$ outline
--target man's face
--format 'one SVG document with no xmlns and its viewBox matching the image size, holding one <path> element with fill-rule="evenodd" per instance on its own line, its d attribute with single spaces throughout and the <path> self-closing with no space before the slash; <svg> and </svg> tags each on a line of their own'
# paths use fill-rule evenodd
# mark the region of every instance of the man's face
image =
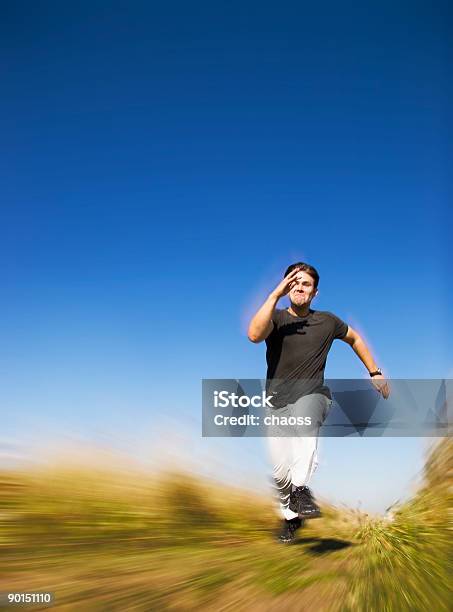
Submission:
<svg viewBox="0 0 453 612">
<path fill-rule="evenodd" d="M 309 304 L 316 295 L 317 294 L 317 290 L 314 285 L 314 279 L 307 273 L 301 270 L 297 275 L 295 280 L 288 294 L 291 303 L 299 307 Z"/>
</svg>

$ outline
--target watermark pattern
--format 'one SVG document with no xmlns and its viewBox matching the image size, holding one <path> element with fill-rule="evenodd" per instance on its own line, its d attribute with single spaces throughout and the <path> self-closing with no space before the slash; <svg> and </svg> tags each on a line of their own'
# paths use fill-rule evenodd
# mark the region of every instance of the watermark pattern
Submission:
<svg viewBox="0 0 453 612">
<path fill-rule="evenodd" d="M 372 437 L 390 436 L 399 437 L 447 437 L 451 435 L 452 427 L 453 379 L 395 379 L 390 381 L 391 392 L 389 399 L 384 399 L 372 386 L 370 381 L 365 379 L 293 380 L 229 379 L 202 379 L 202 432 L 204 437 L 281 436 L 307 436 L 342 437 L 349 436 Z"/>
</svg>

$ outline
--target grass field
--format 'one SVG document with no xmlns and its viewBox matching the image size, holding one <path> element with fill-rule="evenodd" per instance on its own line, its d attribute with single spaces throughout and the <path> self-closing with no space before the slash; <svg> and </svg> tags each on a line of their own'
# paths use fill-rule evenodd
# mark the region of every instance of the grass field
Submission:
<svg viewBox="0 0 453 612">
<path fill-rule="evenodd" d="M 395 511 L 391 519 L 378 519 L 356 512 L 323 506 L 324 517 L 307 523 L 295 544 L 286 546 L 273 541 L 277 521 L 268 499 L 252 498 L 244 492 L 213 484 L 205 485 L 191 475 L 171 473 L 154 478 L 135 472 L 71 466 L 0 473 L 1 568 L 0 591 L 55 592 L 54 610 L 240 610 L 275 611 L 279 610 L 437 611 L 452 610 L 451 573 L 451 533 L 447 516 L 451 507 L 453 443 L 446 438 L 434 448 L 426 462 L 424 483 L 414 498 Z M 29 609 L 45 609 L 36 605 Z"/>
</svg>

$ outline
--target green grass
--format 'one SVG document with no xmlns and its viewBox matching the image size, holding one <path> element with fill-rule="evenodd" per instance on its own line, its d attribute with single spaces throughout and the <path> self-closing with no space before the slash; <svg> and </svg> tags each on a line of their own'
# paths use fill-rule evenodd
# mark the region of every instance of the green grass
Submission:
<svg viewBox="0 0 453 612">
<path fill-rule="evenodd" d="M 244 492 L 213 484 L 207 485 L 187 474 L 163 474 L 154 479 L 137 473 L 62 466 L 58 469 L 0 472 L 0 576 L 0 591 L 55 591 L 57 610 L 335 610 L 380 611 L 421 610 L 437 611 L 450 610 L 451 543 L 448 514 L 451 507 L 453 446 L 448 438 L 435 447 L 426 463 L 424 484 L 414 498 L 396 510 L 393 520 L 375 519 L 360 513 L 324 507 L 324 518 L 306 523 L 295 546 L 281 546 L 273 540 L 277 521 L 267 499 L 251 498 Z"/>
</svg>

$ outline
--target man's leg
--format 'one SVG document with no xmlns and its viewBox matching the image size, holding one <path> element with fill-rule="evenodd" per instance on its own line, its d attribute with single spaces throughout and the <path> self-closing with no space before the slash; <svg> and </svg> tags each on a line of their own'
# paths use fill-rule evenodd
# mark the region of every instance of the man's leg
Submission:
<svg viewBox="0 0 453 612">
<path fill-rule="evenodd" d="M 291 474 L 291 465 L 293 458 L 293 452 L 292 439 L 285 437 L 268 437 L 268 444 L 272 465 L 272 475 L 280 507 L 282 517 L 288 520 L 298 517 L 298 513 L 290 510 L 289 506 L 292 489 Z"/>
<path fill-rule="evenodd" d="M 294 487 L 307 486 L 317 466 L 317 451 L 318 437 L 305 437 L 291 438 L 292 448 L 291 481 Z"/>
<path fill-rule="evenodd" d="M 311 426 L 303 425 L 298 426 L 299 437 L 291 438 L 292 448 L 291 479 L 294 490 L 290 496 L 290 510 L 299 512 L 299 516 L 312 517 L 320 516 L 320 510 L 314 501 L 308 484 L 317 466 L 317 450 L 319 429 L 326 417 L 331 401 L 322 394 L 312 394 L 301 398 L 290 407 L 291 414 L 296 417 L 311 418 Z"/>
<path fill-rule="evenodd" d="M 289 413 L 294 417 L 307 419 L 308 416 L 311 421 L 311 425 L 297 425 L 296 431 L 298 436 L 291 439 L 292 447 L 291 479 L 293 485 L 297 487 L 307 485 L 317 466 L 317 451 L 319 430 L 327 415 L 331 402 L 327 397 L 319 393 L 302 396 L 298 401 L 289 406 Z"/>
</svg>

